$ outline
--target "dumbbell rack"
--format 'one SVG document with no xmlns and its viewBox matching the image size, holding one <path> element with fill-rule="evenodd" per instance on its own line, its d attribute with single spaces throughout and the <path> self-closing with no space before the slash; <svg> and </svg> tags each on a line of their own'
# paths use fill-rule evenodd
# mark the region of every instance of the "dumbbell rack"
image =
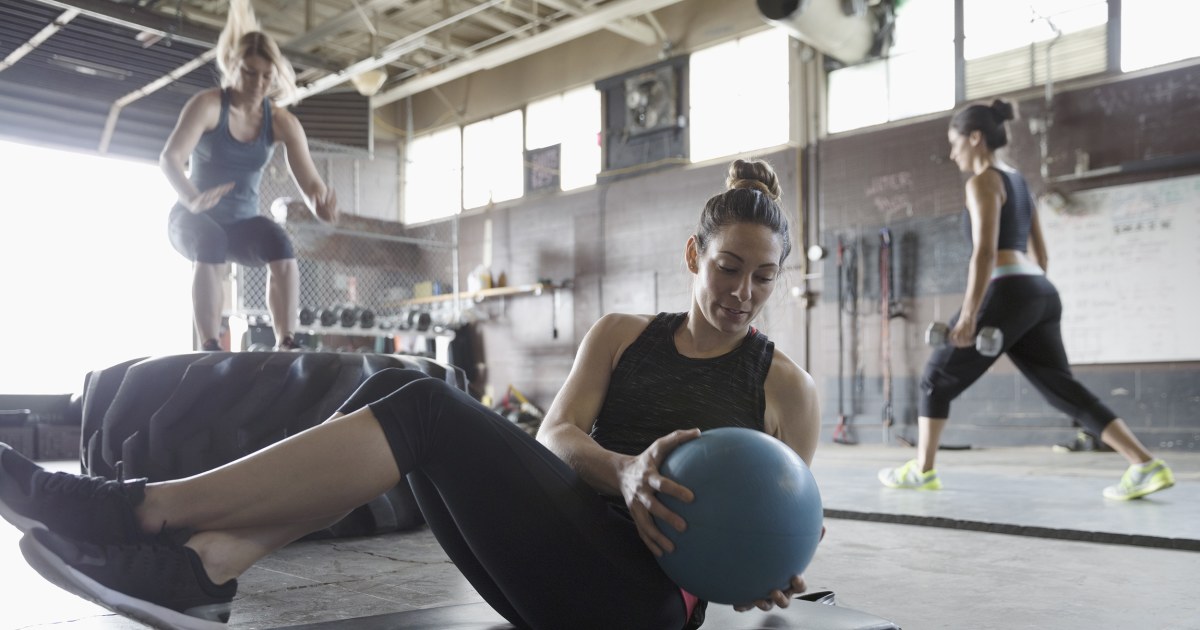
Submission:
<svg viewBox="0 0 1200 630">
<path fill-rule="evenodd" d="M 298 325 L 296 332 L 316 336 L 345 336 L 383 338 L 402 336 L 413 338 L 430 339 L 434 340 L 435 354 L 434 359 L 443 363 L 450 363 L 449 349 L 450 343 L 456 336 L 454 330 L 440 326 L 435 326 L 426 331 L 399 328 L 394 325 L 389 328 L 382 327 L 377 323 L 373 328 L 364 328 L 358 325 L 347 327 L 338 324 L 331 326 L 323 326 L 318 322 L 308 325 Z M 249 329 L 253 318 L 256 324 L 269 322 L 269 317 L 261 314 L 229 316 L 230 339 L 240 340 Z M 377 322 L 384 322 L 395 318 L 383 316 Z"/>
</svg>

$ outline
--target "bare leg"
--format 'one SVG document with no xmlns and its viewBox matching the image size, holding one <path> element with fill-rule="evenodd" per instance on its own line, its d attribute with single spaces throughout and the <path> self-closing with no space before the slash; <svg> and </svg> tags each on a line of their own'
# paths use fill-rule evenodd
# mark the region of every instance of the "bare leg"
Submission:
<svg viewBox="0 0 1200 630">
<path fill-rule="evenodd" d="M 196 531 L 229 530 L 297 525 L 338 516 L 366 503 L 400 482 L 401 475 L 382 429 L 368 406 L 357 411 L 307 430 L 240 459 L 207 472 L 184 479 L 147 485 L 145 500 L 137 507 L 137 515 L 145 531 L 158 531 L 161 527 L 190 528 Z"/>
<path fill-rule="evenodd" d="M 1104 443 L 1110 446 L 1124 457 L 1131 464 L 1141 464 L 1154 459 L 1152 455 L 1131 431 L 1121 418 L 1117 418 L 1110 422 L 1103 430 L 1100 437 Z"/>
<path fill-rule="evenodd" d="M 296 328 L 299 308 L 299 273 L 297 261 L 293 258 L 270 261 L 268 265 L 269 272 L 267 287 L 267 299 L 277 344 L 287 337 L 292 335 Z"/>
<path fill-rule="evenodd" d="M 223 309 L 222 280 L 225 268 L 225 264 L 218 264 L 195 262 L 194 267 L 192 294 L 195 326 L 202 342 L 219 338 L 222 309 Z"/>
<path fill-rule="evenodd" d="M 238 577 L 262 558 L 305 535 L 328 527 L 344 518 L 347 514 L 340 514 L 335 516 L 287 525 L 245 529 L 198 532 L 184 544 L 195 550 L 201 559 L 209 578 L 217 585 Z"/>
<path fill-rule="evenodd" d="M 932 418 L 921 416 L 918 420 L 918 429 L 919 433 L 917 459 L 921 467 L 921 472 L 927 472 L 935 468 L 935 458 L 940 442 L 940 437 L 947 421 L 947 418 Z"/>
<path fill-rule="evenodd" d="M 184 544 L 198 553 L 209 577 L 214 583 L 219 584 L 238 577 L 262 558 L 309 533 L 329 527 L 346 517 L 348 512 L 333 516 L 284 525 L 225 530 L 199 531 Z M 325 422 L 331 422 L 345 415 L 337 411 Z"/>
</svg>

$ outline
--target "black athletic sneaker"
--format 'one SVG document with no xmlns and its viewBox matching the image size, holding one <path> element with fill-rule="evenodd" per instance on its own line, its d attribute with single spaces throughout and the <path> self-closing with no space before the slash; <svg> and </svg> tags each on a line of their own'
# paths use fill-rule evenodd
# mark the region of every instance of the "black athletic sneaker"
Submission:
<svg viewBox="0 0 1200 630">
<path fill-rule="evenodd" d="M 303 345 L 296 341 L 294 337 L 289 335 L 284 337 L 275 347 L 275 351 L 301 351 L 307 349 Z"/>
<path fill-rule="evenodd" d="M 117 481 L 62 472 L 48 472 L 6 444 L 0 443 L 0 516 L 25 532 L 41 527 L 75 539 L 98 543 L 130 542 L 146 538 L 135 516 L 134 509 L 143 499 L 147 480 Z"/>
<path fill-rule="evenodd" d="M 222 351 L 223 349 L 218 339 L 210 339 L 202 343 L 201 351 L 214 352 Z"/>
<path fill-rule="evenodd" d="M 101 605 L 117 613 L 161 629 L 206 630 L 224 628 L 229 619 L 232 601 L 237 592 L 237 580 L 217 585 L 209 579 L 197 554 L 183 545 L 160 542 L 101 546 L 65 538 L 47 530 L 36 529 L 22 537 L 20 545 L 23 554 L 31 566 L 50 582 L 72 593 Z"/>
</svg>

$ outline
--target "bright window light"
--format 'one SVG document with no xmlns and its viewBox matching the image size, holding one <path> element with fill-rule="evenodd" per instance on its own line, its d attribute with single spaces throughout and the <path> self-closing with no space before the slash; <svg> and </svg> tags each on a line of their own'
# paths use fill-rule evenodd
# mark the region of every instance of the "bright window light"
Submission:
<svg viewBox="0 0 1200 630">
<path fill-rule="evenodd" d="M 953 0 L 908 0 L 897 9 L 893 43 L 888 57 L 838 69 L 828 73 L 827 127 L 831 134 L 953 108 L 955 95 Z"/>
<path fill-rule="evenodd" d="M 1128 0 L 1121 3 L 1121 70 L 1131 71 L 1189 58 L 1200 56 L 1200 38 L 1196 38 L 1196 26 L 1200 21 L 1200 5 L 1194 0 Z"/>
<path fill-rule="evenodd" d="M 993 0 L 964 0 L 964 58 L 969 60 L 1027 47 L 1031 44 L 1051 40 L 1056 36 L 1055 27 L 1064 35 L 1106 24 L 1108 11 L 1106 0 L 1027 0 L 1019 2 L 997 2 Z M 1138 1 L 1124 4 L 1137 4 L 1143 0 Z"/>
<path fill-rule="evenodd" d="M 463 156 L 462 199 L 464 208 L 473 208 L 521 197 L 524 191 L 523 115 L 520 109 L 463 127 Z"/>
<path fill-rule="evenodd" d="M 586 86 L 531 103 L 526 108 L 526 132 L 525 149 L 534 149 L 560 144 L 561 148 L 560 181 L 562 191 L 571 190 L 594 184 L 601 165 L 600 136 L 601 127 L 600 94 L 593 86 Z"/>
<path fill-rule="evenodd" d="M 461 147 L 461 135 L 459 126 L 416 137 L 408 144 L 405 174 L 403 223 L 413 224 L 445 218 L 458 214 L 462 208 Z"/>
<path fill-rule="evenodd" d="M 191 263 L 172 249 L 167 237 L 167 215 L 177 196 L 156 165 L 0 141 L 0 164 L 4 164 L 6 211 L 0 214 L 0 234 L 6 235 L 0 251 L 0 291 L 5 305 L 0 309 L 0 330 L 4 331 L 4 348 L 0 355 L 0 394 L 80 393 L 86 372 L 140 357 L 192 351 Z"/>
<path fill-rule="evenodd" d="M 847 67 L 830 72 L 828 76 L 828 106 L 827 123 L 829 132 L 834 133 L 888 122 L 888 87 L 885 61 L 880 60 Z"/>
<path fill-rule="evenodd" d="M 789 111 L 790 105 L 788 36 L 784 30 L 776 28 L 697 51 L 691 55 L 689 62 L 689 138 L 691 161 L 698 162 L 785 144 L 789 141 Z"/>
<path fill-rule="evenodd" d="M 942 45 L 890 57 L 887 64 L 889 95 L 888 101 L 888 120 L 896 120 L 954 108 L 954 42 L 943 42 Z"/>
</svg>

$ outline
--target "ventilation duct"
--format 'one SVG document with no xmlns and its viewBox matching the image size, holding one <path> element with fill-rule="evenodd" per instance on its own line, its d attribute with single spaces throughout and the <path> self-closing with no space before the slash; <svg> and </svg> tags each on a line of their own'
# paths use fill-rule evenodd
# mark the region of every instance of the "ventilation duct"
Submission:
<svg viewBox="0 0 1200 630">
<path fill-rule="evenodd" d="M 757 0 L 758 9 L 767 22 L 785 29 L 795 38 L 810 45 L 826 55 L 849 65 L 865 60 L 871 54 L 876 41 L 876 20 L 866 0 Z"/>
</svg>

